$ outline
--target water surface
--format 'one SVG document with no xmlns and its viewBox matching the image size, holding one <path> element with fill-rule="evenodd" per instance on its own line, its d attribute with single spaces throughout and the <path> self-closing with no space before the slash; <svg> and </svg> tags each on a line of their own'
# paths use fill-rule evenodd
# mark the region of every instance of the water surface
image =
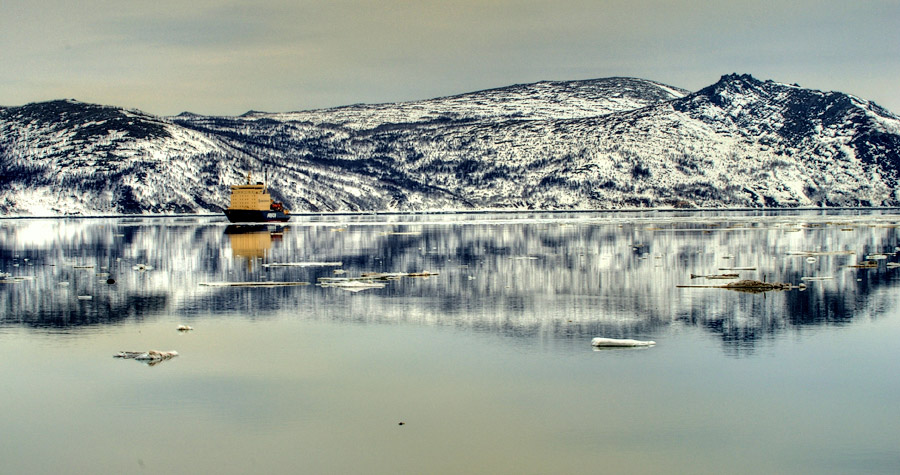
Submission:
<svg viewBox="0 0 900 475">
<path fill-rule="evenodd" d="M 588 471 L 644 473 L 896 473 L 900 468 L 896 362 L 900 323 L 897 300 L 897 215 L 886 212 L 602 213 L 316 216 L 296 217 L 289 226 L 230 226 L 221 218 L 0 220 L 0 271 L 21 280 L 0 284 L 0 375 L 7 389 L 0 396 L 0 458 L 7 473 L 131 473 L 147 469 L 167 473 L 581 473 Z M 355 292 L 316 285 L 320 278 L 358 277 L 367 272 L 402 273 L 423 271 L 438 275 L 384 281 L 384 287 Z M 741 278 L 807 285 L 803 290 L 751 293 L 679 285 L 720 285 L 730 281 L 695 277 L 737 272 Z M 596 351 L 589 344 L 594 336 L 656 340 L 653 348 Z M 113 358 L 118 351 L 177 350 L 180 356 L 154 365 Z M 261 288 L 207 286 L 235 282 L 309 282 L 303 286 Z M 868 257 L 875 267 L 855 268 Z"/>
</svg>

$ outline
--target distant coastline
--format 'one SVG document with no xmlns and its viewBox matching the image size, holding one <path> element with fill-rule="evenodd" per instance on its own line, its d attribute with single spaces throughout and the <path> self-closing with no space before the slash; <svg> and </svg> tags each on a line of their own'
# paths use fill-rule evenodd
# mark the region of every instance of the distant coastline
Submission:
<svg viewBox="0 0 900 475">
<path fill-rule="evenodd" d="M 535 214 L 580 214 L 603 213 L 619 214 L 632 213 L 688 213 L 711 212 L 723 213 L 734 212 L 771 212 L 776 213 L 822 211 L 882 211 L 895 210 L 900 212 L 900 206 L 879 206 L 877 207 L 777 207 L 756 208 L 748 207 L 720 208 L 645 208 L 593 209 L 580 209 L 564 210 L 560 209 L 544 210 L 508 209 L 450 210 L 392 211 L 367 211 L 297 212 L 291 214 L 300 217 L 363 216 L 415 216 L 438 215 Z M 220 213 L 174 213 L 170 214 L 109 214 L 87 215 L 45 215 L 23 216 L 0 216 L 0 220 L 59 219 L 165 219 L 192 218 L 226 218 Z"/>
</svg>

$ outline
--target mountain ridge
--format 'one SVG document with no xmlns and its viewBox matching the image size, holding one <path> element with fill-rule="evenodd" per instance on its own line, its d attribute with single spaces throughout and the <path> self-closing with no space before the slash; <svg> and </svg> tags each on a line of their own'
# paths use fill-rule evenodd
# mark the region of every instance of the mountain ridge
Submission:
<svg viewBox="0 0 900 475">
<path fill-rule="evenodd" d="M 295 211 L 400 211 L 490 209 L 572 209 L 686 207 L 897 206 L 900 202 L 896 188 L 900 158 L 900 118 L 876 104 L 847 94 L 814 90 L 730 73 L 711 85 L 693 92 L 649 80 L 619 77 L 576 81 L 540 81 L 426 100 L 279 113 L 250 111 L 239 116 L 205 116 L 186 112 L 173 117 L 158 117 L 133 110 L 63 100 L 0 108 L 0 213 L 7 215 L 46 215 L 132 213 L 217 212 L 227 206 L 227 185 L 243 182 L 248 171 L 270 170 L 271 190 Z"/>
</svg>

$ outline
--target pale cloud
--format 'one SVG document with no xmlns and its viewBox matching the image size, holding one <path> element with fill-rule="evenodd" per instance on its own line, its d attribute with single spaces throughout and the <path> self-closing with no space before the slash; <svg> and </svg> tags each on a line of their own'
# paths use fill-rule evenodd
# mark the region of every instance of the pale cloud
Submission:
<svg viewBox="0 0 900 475">
<path fill-rule="evenodd" d="M 637 76 L 691 89 L 705 87 L 730 72 L 752 73 L 757 77 L 853 93 L 900 112 L 900 91 L 892 85 L 900 70 L 900 4 L 894 1 L 839 2 L 835 0 L 781 2 L 752 0 L 742 2 L 629 0 L 367 1 L 214 1 L 210 0 L 137 2 L 86 0 L 79 2 L 6 0 L 0 24 L 0 103 L 11 105 L 63 97 L 143 109 L 156 114 L 174 114 L 184 110 L 214 114 L 238 114 L 250 109 L 281 111 L 369 102 L 412 100 L 545 79 L 578 79 L 613 76 Z"/>
</svg>

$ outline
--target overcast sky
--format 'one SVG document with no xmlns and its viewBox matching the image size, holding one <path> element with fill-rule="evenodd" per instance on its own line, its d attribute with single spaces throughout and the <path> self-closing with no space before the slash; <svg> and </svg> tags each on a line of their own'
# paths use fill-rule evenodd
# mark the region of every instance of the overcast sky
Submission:
<svg viewBox="0 0 900 475">
<path fill-rule="evenodd" d="M 900 0 L 746 0 L 739 2 L 716 0 L 445 0 L 253 0 L 4 0 L 0 13 L 0 104 L 10 106 L 61 98 L 133 108 L 164 116 L 189 111 L 203 114 L 236 115 L 251 109 L 278 112 L 353 104 L 423 99 L 527 82 L 626 76 L 645 78 L 695 91 L 713 83 L 723 74 L 735 72 L 816 89 L 853 93 L 900 114 Z"/>
</svg>

